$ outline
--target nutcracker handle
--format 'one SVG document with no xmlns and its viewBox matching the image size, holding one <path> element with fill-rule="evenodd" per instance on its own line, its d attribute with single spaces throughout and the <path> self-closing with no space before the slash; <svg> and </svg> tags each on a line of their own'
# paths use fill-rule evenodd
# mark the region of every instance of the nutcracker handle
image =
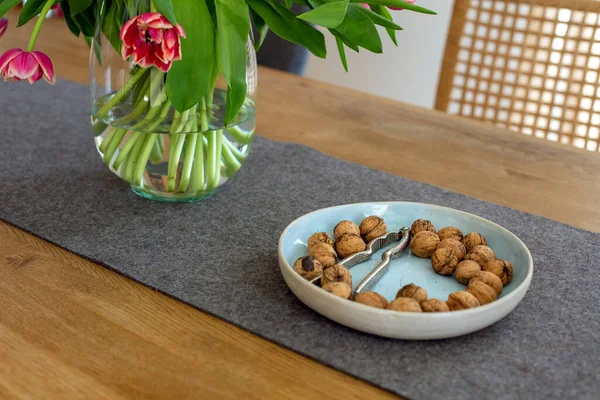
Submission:
<svg viewBox="0 0 600 400">
<path fill-rule="evenodd" d="M 405 252 L 410 242 L 410 232 L 408 227 L 404 227 L 399 231 L 402 233 L 402 237 L 399 243 L 395 246 L 385 251 L 382 256 L 382 260 L 358 285 L 354 293 L 355 295 L 362 292 L 371 290 L 374 285 L 385 275 L 389 269 L 390 262 L 391 260 L 400 256 Z"/>
</svg>

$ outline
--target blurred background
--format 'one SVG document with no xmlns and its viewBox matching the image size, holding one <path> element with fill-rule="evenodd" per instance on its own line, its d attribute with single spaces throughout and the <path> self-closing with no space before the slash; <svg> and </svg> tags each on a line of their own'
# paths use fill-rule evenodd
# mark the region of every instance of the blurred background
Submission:
<svg viewBox="0 0 600 400">
<path fill-rule="evenodd" d="M 437 87 L 446 41 L 454 4 L 454 0 L 417 0 L 416 4 L 436 11 L 438 16 L 429 16 L 411 12 L 391 11 L 396 23 L 403 27 L 404 31 L 397 33 L 398 45 L 397 49 L 387 35 L 384 29 L 379 29 L 384 45 L 384 54 L 374 54 L 364 50 L 359 53 L 347 50 L 349 73 L 345 72 L 337 55 L 336 45 L 332 35 L 326 35 L 328 50 L 328 59 L 320 59 L 311 55 L 305 72 L 307 77 L 421 106 L 432 108 L 435 103 Z"/>
</svg>

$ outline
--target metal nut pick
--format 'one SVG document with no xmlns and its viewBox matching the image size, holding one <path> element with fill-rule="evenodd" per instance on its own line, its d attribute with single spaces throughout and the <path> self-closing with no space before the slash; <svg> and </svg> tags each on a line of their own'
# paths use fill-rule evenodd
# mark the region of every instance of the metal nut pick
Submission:
<svg viewBox="0 0 600 400">
<path fill-rule="evenodd" d="M 399 243 L 393 247 L 385 251 L 382 256 L 382 261 L 356 286 L 355 294 L 370 290 L 383 276 L 388 271 L 391 260 L 398 257 L 404 253 L 408 246 L 410 241 L 410 228 L 404 227 L 399 231 L 402 233 L 402 237 Z"/>
<path fill-rule="evenodd" d="M 366 261 L 371 258 L 371 256 L 382 248 L 392 243 L 401 239 L 403 234 L 401 229 L 400 231 L 392 231 L 375 238 L 368 243 L 366 250 L 353 254 L 343 259 L 338 263 L 349 269 L 354 266 Z M 318 284 L 322 275 L 319 276 L 309 281 L 314 284 Z"/>
</svg>

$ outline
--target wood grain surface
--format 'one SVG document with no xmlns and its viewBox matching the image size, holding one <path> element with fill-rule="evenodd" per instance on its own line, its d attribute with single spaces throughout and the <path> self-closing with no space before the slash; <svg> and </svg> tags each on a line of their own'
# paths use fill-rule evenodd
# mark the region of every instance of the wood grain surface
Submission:
<svg viewBox="0 0 600 400">
<path fill-rule="evenodd" d="M 383 399 L 395 396 L 283 348 L 165 296 L 0 221 L 0 381 L 0 398 L 119 398 L 344 399 Z M 258 132 L 265 137 L 304 144 L 334 156 L 550 218 L 600 232 L 600 158 L 586 152 L 525 137 L 486 125 L 262 68 L 260 72 Z M 81 39 L 73 39 L 60 20 L 51 20 L 44 26 L 38 46 L 51 56 L 59 77 L 87 83 L 87 47 Z M 0 49 L 26 46 L 29 25 L 14 31 L 15 13 L 10 14 L 12 28 L 0 42 Z"/>
</svg>

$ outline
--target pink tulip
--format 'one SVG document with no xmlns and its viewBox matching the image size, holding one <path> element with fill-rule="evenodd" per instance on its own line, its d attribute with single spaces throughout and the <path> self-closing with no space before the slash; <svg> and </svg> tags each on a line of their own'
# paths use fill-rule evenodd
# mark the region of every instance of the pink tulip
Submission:
<svg viewBox="0 0 600 400">
<path fill-rule="evenodd" d="M 389 9 L 394 10 L 403 10 L 403 8 L 393 7 L 388 7 Z M 407 3 L 413 4 L 416 0 L 402 0 L 405 1 Z"/>
<path fill-rule="evenodd" d="M 8 19 L 5 15 L 4 17 L 0 18 L 0 38 L 4 35 L 8 28 Z"/>
<path fill-rule="evenodd" d="M 6 81 L 21 81 L 26 80 L 31 84 L 43 78 L 51 84 L 55 84 L 55 77 L 52 63 L 49 57 L 45 54 L 39 51 L 27 52 L 20 49 L 10 49 L 0 56 L 0 76 Z"/>
<path fill-rule="evenodd" d="M 166 18 L 159 13 L 153 12 L 148 12 L 133 18 L 126 22 L 121 29 L 120 34 L 120 38 L 123 42 L 122 51 L 123 60 L 132 57 L 132 62 L 144 68 L 148 68 L 153 65 L 163 72 L 169 71 L 173 61 L 181 60 L 181 52 L 180 37 L 185 37 L 185 33 L 179 24 L 175 25 L 171 24 Z"/>
</svg>

